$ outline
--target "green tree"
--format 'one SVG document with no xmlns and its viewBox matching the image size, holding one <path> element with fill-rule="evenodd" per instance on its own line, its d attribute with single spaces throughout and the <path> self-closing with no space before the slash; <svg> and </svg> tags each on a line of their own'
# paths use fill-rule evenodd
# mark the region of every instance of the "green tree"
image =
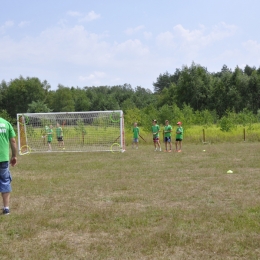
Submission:
<svg viewBox="0 0 260 260">
<path fill-rule="evenodd" d="M 49 108 L 48 107 L 43 101 L 33 101 L 32 103 L 28 105 L 28 109 L 27 112 L 30 113 L 46 113 L 51 112 L 53 111 Z"/>
<path fill-rule="evenodd" d="M 1 117 L 9 122 L 13 125 L 15 125 L 16 121 L 16 119 L 12 118 L 7 112 L 6 110 L 2 109 L 0 109 L 0 117 Z"/>
<path fill-rule="evenodd" d="M 86 91 L 84 89 L 76 88 L 72 87 L 71 90 L 74 102 L 75 102 L 75 111 L 89 111 L 90 109 L 91 103 L 89 99 L 86 94 Z"/>
<path fill-rule="evenodd" d="M 5 107 L 4 108 L 4 103 L 3 103 L 5 100 L 5 96 L 7 92 L 8 88 L 8 87 L 7 83 L 3 80 L 0 84 L 0 109 L 4 109 Z"/>
<path fill-rule="evenodd" d="M 54 112 L 71 112 L 75 111 L 75 104 L 72 93 L 70 89 L 70 88 L 59 85 L 57 90 L 55 93 L 53 100 L 53 108 Z"/>
<path fill-rule="evenodd" d="M 28 108 L 28 105 L 32 103 L 34 101 L 43 101 L 45 97 L 45 93 L 42 84 L 38 78 L 29 78 L 29 77 L 25 79 L 22 77 L 18 78 L 20 79 L 16 79 L 10 82 L 6 91 L 6 95 L 2 101 L 7 111 L 11 116 L 12 117 L 16 117 L 17 112 L 18 113 L 23 113 L 27 112 Z"/>
<path fill-rule="evenodd" d="M 153 83 L 154 88 L 154 92 L 156 93 L 160 93 L 162 92 L 164 88 L 168 88 L 170 86 L 171 82 L 171 76 L 167 71 L 163 74 L 160 74 L 157 78 L 156 82 Z"/>
<path fill-rule="evenodd" d="M 247 106 L 251 111 L 252 109 L 253 113 L 257 114 L 260 107 L 260 72 L 258 73 L 257 71 L 253 71 L 250 77 L 248 84 L 248 106 Z"/>
<path fill-rule="evenodd" d="M 124 116 L 124 122 L 126 127 L 131 127 L 135 121 L 136 122 L 137 122 L 140 127 L 142 124 L 141 115 L 141 111 L 137 108 L 131 108 L 133 109 L 126 110 Z"/>
<path fill-rule="evenodd" d="M 212 95 L 212 91 L 211 76 L 206 69 L 199 65 L 192 63 L 191 67 L 184 66 L 181 72 L 178 82 L 176 92 L 177 97 L 176 99 L 180 108 L 184 103 L 191 106 L 195 110 L 202 110 L 207 108 Z"/>
</svg>

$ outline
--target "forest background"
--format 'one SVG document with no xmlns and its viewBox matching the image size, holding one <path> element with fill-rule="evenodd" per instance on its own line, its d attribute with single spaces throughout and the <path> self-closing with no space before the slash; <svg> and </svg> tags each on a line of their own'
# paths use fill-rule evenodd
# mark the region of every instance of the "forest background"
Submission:
<svg viewBox="0 0 260 260">
<path fill-rule="evenodd" d="M 50 112 L 97 111 L 123 109 L 125 117 L 125 127 L 130 128 L 135 121 L 144 130 L 150 131 L 151 119 L 157 119 L 162 126 L 167 118 L 173 124 L 178 121 L 182 121 L 186 129 L 193 125 L 202 126 L 206 128 L 213 125 L 223 132 L 228 132 L 240 125 L 250 127 L 254 124 L 259 122 L 260 116 L 260 69 L 246 65 L 243 69 L 238 67 L 233 71 L 224 64 L 220 72 L 208 73 L 207 68 L 193 62 L 190 66 L 184 66 L 173 73 L 166 72 L 159 75 L 153 84 L 154 92 L 140 86 L 134 88 L 129 84 L 110 86 L 101 86 L 97 87 L 89 86 L 82 88 L 59 85 L 56 90 L 52 90 L 46 79 L 42 82 L 36 77 L 28 78 L 20 77 L 7 82 L 3 80 L 0 85 L 0 115 L 16 125 L 16 113 L 29 113 Z"/>
</svg>

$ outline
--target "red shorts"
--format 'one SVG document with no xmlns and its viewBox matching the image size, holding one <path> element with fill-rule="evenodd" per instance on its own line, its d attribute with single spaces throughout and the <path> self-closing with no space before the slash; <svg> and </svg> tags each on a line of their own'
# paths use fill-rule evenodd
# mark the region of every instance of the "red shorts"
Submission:
<svg viewBox="0 0 260 260">
<path fill-rule="evenodd" d="M 153 140 L 154 142 L 158 142 L 159 141 L 159 137 L 154 137 Z"/>
</svg>

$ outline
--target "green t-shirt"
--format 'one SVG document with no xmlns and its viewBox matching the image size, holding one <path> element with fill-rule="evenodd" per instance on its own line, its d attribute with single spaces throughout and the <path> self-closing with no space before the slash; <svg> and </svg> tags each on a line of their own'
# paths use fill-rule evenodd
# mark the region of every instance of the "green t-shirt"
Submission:
<svg viewBox="0 0 260 260">
<path fill-rule="evenodd" d="M 51 142 L 53 137 L 53 131 L 50 127 L 47 132 L 48 143 L 49 142 Z"/>
<path fill-rule="evenodd" d="M 172 126 L 170 125 L 166 126 L 164 128 L 164 137 L 171 137 Z"/>
<path fill-rule="evenodd" d="M 61 127 L 57 127 L 56 129 L 56 133 L 57 137 L 62 137 L 63 136 L 63 132 Z"/>
<path fill-rule="evenodd" d="M 10 138 L 12 138 L 16 136 L 16 135 L 12 126 L 9 122 L 0 117 L 0 162 L 9 161 L 10 157 L 9 156 L 10 142 Z"/>
<path fill-rule="evenodd" d="M 156 138 L 154 137 L 159 137 L 159 129 L 160 131 L 159 125 L 153 125 L 152 128 L 153 137 Z M 155 133 L 157 134 L 154 134 Z"/>
<path fill-rule="evenodd" d="M 133 130 L 133 138 L 135 138 L 135 139 L 139 137 L 139 128 L 138 127 L 134 127 Z"/>
<path fill-rule="evenodd" d="M 178 126 L 176 130 L 176 139 L 183 139 L 183 128 L 180 126 Z"/>
</svg>

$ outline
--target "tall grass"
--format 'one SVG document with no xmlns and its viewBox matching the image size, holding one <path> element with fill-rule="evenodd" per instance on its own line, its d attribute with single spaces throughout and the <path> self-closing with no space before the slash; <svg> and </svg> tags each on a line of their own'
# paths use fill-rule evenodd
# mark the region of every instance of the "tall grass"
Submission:
<svg viewBox="0 0 260 260">
<path fill-rule="evenodd" d="M 185 125 L 183 126 L 184 130 L 184 141 L 188 143 L 198 144 L 203 142 L 210 143 L 238 142 L 244 142 L 242 141 L 253 142 L 260 142 L 260 124 L 252 124 L 252 125 L 245 127 L 241 125 L 235 127 L 227 132 L 219 130 L 221 129 L 217 125 L 213 125 L 209 127 L 199 126 L 188 126 L 188 128 L 185 128 Z M 145 139 L 146 143 L 140 138 L 140 142 L 146 144 L 150 144 L 152 141 L 152 134 L 143 130 L 140 126 L 140 130 L 141 136 Z M 132 140 L 132 133 L 131 129 L 126 129 L 126 143 L 127 145 L 131 144 Z M 163 132 L 163 126 L 161 126 L 161 130 L 160 137 L 162 143 L 163 137 L 162 130 Z M 174 140 L 175 136 L 175 129 L 173 125 L 172 139 Z"/>
</svg>

